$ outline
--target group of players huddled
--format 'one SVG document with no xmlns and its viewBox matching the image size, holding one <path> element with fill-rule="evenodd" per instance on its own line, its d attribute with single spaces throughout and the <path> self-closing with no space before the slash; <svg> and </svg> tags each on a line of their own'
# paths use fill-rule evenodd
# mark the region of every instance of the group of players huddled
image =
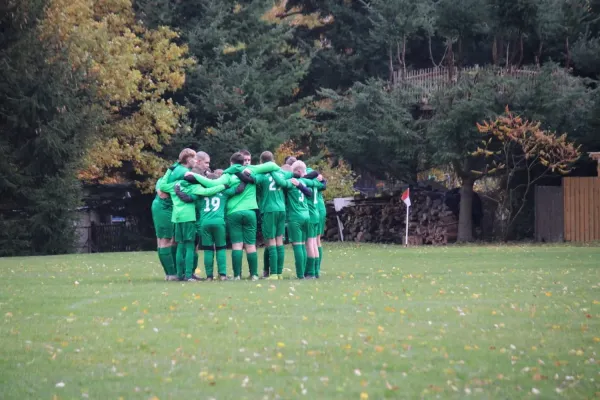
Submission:
<svg viewBox="0 0 600 400">
<path fill-rule="evenodd" d="M 264 263 L 264 277 L 271 280 L 282 279 L 285 252 L 284 237 L 286 230 L 294 252 L 296 275 L 298 279 L 319 279 L 322 256 L 321 236 L 324 232 L 326 212 L 322 191 L 326 190 L 326 182 L 319 173 L 308 168 L 303 162 L 289 156 L 281 167 L 276 164 L 272 152 L 266 151 L 260 154 L 260 165 L 251 165 L 251 154 L 244 150 L 234 153 L 230 159 L 230 167 L 224 170 L 210 171 L 210 156 L 206 153 L 186 148 L 180 153 L 179 158 L 157 182 L 155 198 L 152 205 L 152 215 L 157 237 L 158 255 L 168 281 L 200 281 L 205 280 L 195 274 L 198 263 L 198 248 L 203 249 L 206 280 L 227 280 L 226 243 L 226 233 L 229 234 L 232 250 L 233 280 L 241 280 L 243 253 L 245 249 L 251 280 L 258 280 L 258 260 L 256 244 L 257 230 L 257 209 L 260 214 L 263 238 L 265 242 Z M 214 260 L 216 254 L 218 278 L 214 274 Z"/>
</svg>

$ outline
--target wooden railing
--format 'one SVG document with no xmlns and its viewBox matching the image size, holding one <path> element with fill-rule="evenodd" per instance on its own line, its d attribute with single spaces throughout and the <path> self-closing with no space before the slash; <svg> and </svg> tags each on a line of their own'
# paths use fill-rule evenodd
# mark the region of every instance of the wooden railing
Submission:
<svg viewBox="0 0 600 400">
<path fill-rule="evenodd" d="M 470 76 L 474 77 L 480 73 L 492 73 L 498 76 L 509 76 L 525 80 L 532 85 L 535 81 L 535 77 L 539 74 L 539 70 L 535 68 L 506 68 L 491 66 L 481 67 L 475 66 L 459 68 L 455 67 L 451 70 L 446 67 L 420 69 L 416 70 L 398 70 L 394 71 L 392 79 L 392 85 L 397 87 L 402 86 L 410 93 L 416 96 L 426 96 L 434 92 L 454 85 L 461 77 Z"/>
</svg>

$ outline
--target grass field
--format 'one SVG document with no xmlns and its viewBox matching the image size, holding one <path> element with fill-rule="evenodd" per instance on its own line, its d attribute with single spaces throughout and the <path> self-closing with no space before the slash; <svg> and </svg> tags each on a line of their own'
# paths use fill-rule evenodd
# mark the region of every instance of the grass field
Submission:
<svg viewBox="0 0 600 400">
<path fill-rule="evenodd" d="M 315 281 L 282 281 L 190 283 L 165 282 L 155 253 L 124 253 L 0 259 L 0 275 L 3 285 L 0 295 L 0 399 L 119 399 L 217 399 L 328 398 L 353 399 L 406 398 L 463 398 L 467 395 L 480 398 L 592 398 L 600 396 L 600 247 L 447 247 L 406 249 L 394 246 L 356 245 L 326 245 L 322 279 Z M 293 269 L 293 257 L 288 248 L 286 267 Z"/>
</svg>

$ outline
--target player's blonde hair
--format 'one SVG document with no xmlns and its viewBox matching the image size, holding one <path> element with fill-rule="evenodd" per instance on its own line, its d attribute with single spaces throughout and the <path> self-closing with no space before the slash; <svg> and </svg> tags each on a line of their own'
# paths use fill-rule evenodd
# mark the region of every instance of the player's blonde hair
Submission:
<svg viewBox="0 0 600 400">
<path fill-rule="evenodd" d="M 306 164 L 302 161 L 298 161 L 295 161 L 291 166 L 293 172 L 296 172 L 298 169 L 298 172 L 302 172 L 301 175 L 304 175 L 306 172 Z"/>
</svg>

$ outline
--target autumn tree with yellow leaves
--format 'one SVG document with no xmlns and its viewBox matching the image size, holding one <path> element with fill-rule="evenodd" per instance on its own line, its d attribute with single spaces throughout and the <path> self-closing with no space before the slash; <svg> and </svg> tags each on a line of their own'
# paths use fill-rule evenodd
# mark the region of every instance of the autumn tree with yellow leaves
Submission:
<svg viewBox="0 0 600 400">
<path fill-rule="evenodd" d="M 135 180 L 147 189 L 152 185 L 146 177 L 157 177 L 164 172 L 165 162 L 158 154 L 177 132 L 187 128 L 184 122 L 187 112 L 185 107 L 174 102 L 169 96 L 184 86 L 186 69 L 194 63 L 187 55 L 187 46 L 176 43 L 179 34 L 164 26 L 152 31 L 136 20 L 131 0 L 50 0 L 40 27 L 41 39 L 50 43 L 57 52 L 66 52 L 73 68 L 85 68 L 88 83 L 96 88 L 96 106 L 103 110 L 107 122 L 100 127 L 84 158 L 84 165 L 78 176 L 81 180 L 103 183 L 113 183 L 128 180 Z"/>
</svg>

